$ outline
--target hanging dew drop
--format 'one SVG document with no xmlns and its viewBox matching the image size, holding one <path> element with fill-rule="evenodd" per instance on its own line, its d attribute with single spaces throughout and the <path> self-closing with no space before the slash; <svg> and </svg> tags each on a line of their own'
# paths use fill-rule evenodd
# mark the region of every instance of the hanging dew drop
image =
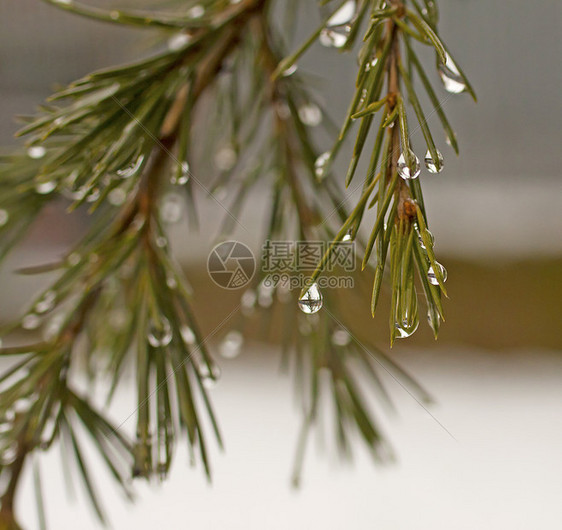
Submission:
<svg viewBox="0 0 562 530">
<path fill-rule="evenodd" d="M 196 5 L 191 8 L 187 11 L 187 16 L 192 19 L 197 19 L 202 17 L 205 13 L 205 8 L 201 5 Z"/>
<path fill-rule="evenodd" d="M 9 219 L 9 213 L 4 209 L 0 209 L 0 227 L 5 226 L 7 223 Z"/>
<path fill-rule="evenodd" d="M 22 326 L 24 329 L 31 330 L 38 328 L 41 322 L 40 317 L 33 313 L 28 313 L 30 314 L 25 315 L 22 320 Z"/>
<path fill-rule="evenodd" d="M 315 127 L 319 125 L 322 120 L 322 111 L 316 104 L 311 103 L 302 106 L 299 108 L 298 113 L 299 117 L 304 124 L 311 127 Z"/>
<path fill-rule="evenodd" d="M 166 317 L 160 317 L 162 318 L 158 321 L 151 319 L 147 338 L 150 345 L 156 348 L 167 346 L 171 342 L 173 335 L 170 323 Z"/>
<path fill-rule="evenodd" d="M 306 314 L 313 314 L 318 312 L 322 308 L 323 302 L 323 298 L 321 293 L 316 283 L 314 283 L 301 298 L 300 297 L 298 303 L 302 312 Z"/>
<path fill-rule="evenodd" d="M 114 188 L 108 195 L 108 202 L 113 206 L 119 206 L 123 205 L 127 197 L 127 194 L 125 190 L 121 188 Z"/>
<path fill-rule="evenodd" d="M 56 188 L 56 182 L 53 180 L 49 181 L 39 182 L 35 184 L 35 189 L 38 194 L 45 195 L 52 193 Z"/>
<path fill-rule="evenodd" d="M 350 334 L 346 330 L 342 329 L 339 329 L 334 331 L 331 338 L 333 345 L 340 346 L 344 347 L 350 344 L 352 338 Z"/>
<path fill-rule="evenodd" d="M 35 311 L 39 314 L 45 313 L 53 309 L 55 305 L 56 295 L 55 291 L 50 290 L 45 292 L 41 300 L 36 303 L 35 307 Z"/>
<path fill-rule="evenodd" d="M 412 162 L 411 166 L 408 166 L 404 154 L 402 153 L 399 158 L 397 162 L 397 169 L 399 176 L 405 180 L 415 179 L 419 176 L 421 171 L 420 162 L 417 156 L 411 151 L 411 156 Z"/>
<path fill-rule="evenodd" d="M 186 325 L 181 328 L 180 332 L 183 340 L 187 345 L 192 345 L 196 343 L 196 338 L 195 334 L 191 328 Z"/>
<path fill-rule="evenodd" d="M 167 44 L 170 51 L 178 51 L 185 47 L 191 40 L 191 36 L 185 32 L 181 32 L 175 35 L 174 35 L 169 39 Z"/>
<path fill-rule="evenodd" d="M 437 276 L 434 270 L 433 266 L 430 266 L 428 270 L 428 279 L 431 284 L 437 286 L 439 285 L 439 280 L 438 282 Z M 444 266 L 437 262 L 436 263 L 436 264 L 440 271 L 444 283 L 447 279 L 448 275 L 447 271 Z"/>
<path fill-rule="evenodd" d="M 357 4 L 356 0 L 348 0 L 328 19 L 327 25 L 331 27 L 336 26 L 340 26 L 345 24 L 349 24 L 355 17 L 357 9 Z"/>
<path fill-rule="evenodd" d="M 345 46 L 347 42 L 349 35 L 349 31 L 348 26 L 344 26 L 344 28 L 340 31 L 336 31 L 336 29 L 332 29 L 324 28 L 321 32 L 319 37 L 319 41 L 322 45 L 326 47 L 341 48 Z"/>
<path fill-rule="evenodd" d="M 298 67 L 295 63 L 281 73 L 283 77 L 288 77 L 292 75 L 297 71 Z"/>
<path fill-rule="evenodd" d="M 184 207 L 183 202 L 180 196 L 174 193 L 169 193 L 164 196 L 162 201 L 160 213 L 162 220 L 166 223 L 170 224 L 177 223 L 181 220 L 183 213 Z"/>
<path fill-rule="evenodd" d="M 434 160 L 429 150 L 428 150 L 425 156 L 424 160 L 427 170 L 431 173 L 435 174 L 439 173 L 443 170 L 444 164 L 444 160 L 443 156 L 439 150 L 437 150 L 437 154 L 438 160 Z"/>
<path fill-rule="evenodd" d="M 330 158 L 331 152 L 325 152 L 319 156 L 316 160 L 314 165 L 315 175 L 318 179 L 322 179 L 325 175 L 325 170 L 327 165 Z"/>
<path fill-rule="evenodd" d="M 41 146 L 31 146 L 27 149 L 27 153 L 30 158 L 35 159 L 39 159 L 44 157 L 46 153 L 47 152 L 45 147 Z"/>
<path fill-rule="evenodd" d="M 232 169 L 236 164 L 238 157 L 235 149 L 231 146 L 224 146 L 217 152 L 214 159 L 214 163 L 217 168 L 221 171 L 228 171 Z"/>
<path fill-rule="evenodd" d="M 126 179 L 137 174 L 141 167 L 145 158 L 144 154 L 140 154 L 134 162 L 125 168 L 121 169 L 117 171 L 117 175 L 121 178 Z"/>
<path fill-rule="evenodd" d="M 434 245 L 434 237 L 432 233 L 428 230 L 426 228 L 425 233 L 429 239 L 431 247 L 432 249 Z M 421 233 L 418 233 L 418 238 L 422 249 L 426 249 L 426 244 L 425 246 L 424 240 Z"/>
<path fill-rule="evenodd" d="M 467 89 L 467 86 L 456 65 L 450 56 L 446 53 L 446 60 L 445 64 L 439 62 L 438 73 L 445 88 L 449 93 L 456 94 L 461 93 Z"/>
<path fill-rule="evenodd" d="M 416 319 L 411 325 L 404 323 L 403 324 L 397 323 L 395 325 L 397 333 L 396 338 L 402 339 L 407 338 L 413 335 L 417 331 L 419 324 L 419 320 Z"/>
<path fill-rule="evenodd" d="M 228 333 L 221 344 L 219 351 L 222 357 L 229 359 L 233 359 L 239 356 L 244 340 L 242 333 L 238 331 L 233 330 Z"/>
</svg>

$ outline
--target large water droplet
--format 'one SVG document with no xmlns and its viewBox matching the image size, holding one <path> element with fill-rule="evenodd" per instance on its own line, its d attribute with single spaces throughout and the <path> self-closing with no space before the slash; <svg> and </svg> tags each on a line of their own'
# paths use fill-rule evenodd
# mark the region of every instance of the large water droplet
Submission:
<svg viewBox="0 0 562 530">
<path fill-rule="evenodd" d="M 439 150 L 437 150 L 437 155 L 438 159 L 436 162 L 432 157 L 430 151 L 428 150 L 425 156 L 424 160 L 427 170 L 431 173 L 435 174 L 439 173 L 443 170 L 444 164 L 444 160 L 443 156 Z"/>
<path fill-rule="evenodd" d="M 409 323 L 405 321 L 401 323 L 396 323 L 395 325 L 397 333 L 396 338 L 402 339 L 409 337 L 415 333 L 418 328 L 420 320 L 416 319 L 412 321 L 414 322 Z"/>
<path fill-rule="evenodd" d="M 167 346 L 171 341 L 173 337 L 173 333 L 168 318 L 162 317 L 158 321 L 151 319 L 147 338 L 149 343 L 155 348 Z"/>
<path fill-rule="evenodd" d="M 45 156 L 46 152 L 47 152 L 45 147 L 41 146 L 31 146 L 27 149 L 27 153 L 30 158 L 35 159 L 39 159 Z"/>
<path fill-rule="evenodd" d="M 311 127 L 316 127 L 321 123 L 322 119 L 322 111 L 316 104 L 310 103 L 300 107 L 298 111 L 299 117 L 304 124 Z"/>
<path fill-rule="evenodd" d="M 329 151 L 319 155 L 315 162 L 314 167 L 316 177 L 320 180 L 325 176 L 325 171 L 327 164 L 330 159 L 331 154 Z"/>
<path fill-rule="evenodd" d="M 405 157 L 403 153 L 400 156 L 397 162 L 397 170 L 400 177 L 406 180 L 413 179 L 417 178 L 421 171 L 420 162 L 417 156 L 411 151 L 412 166 L 407 165 Z"/>
<path fill-rule="evenodd" d="M 210 389 L 215 387 L 217 382 L 221 375 L 221 371 L 218 365 L 213 364 L 210 370 L 207 364 L 203 364 L 199 369 L 199 373 L 202 380 L 202 383 L 205 388 Z"/>
<path fill-rule="evenodd" d="M 9 213 L 4 209 L 0 209 L 0 227 L 5 226 L 9 219 Z"/>
<path fill-rule="evenodd" d="M 456 94 L 460 93 L 466 90 L 467 86 L 459 72 L 458 68 L 450 56 L 446 52 L 446 60 L 445 64 L 440 62 L 438 68 L 438 72 L 441 79 L 446 90 L 451 93 Z"/>
<path fill-rule="evenodd" d="M 54 290 L 50 290 L 45 292 L 42 298 L 36 303 L 35 307 L 35 311 L 40 314 L 45 313 L 53 309 L 56 299 L 56 294 Z"/>
<path fill-rule="evenodd" d="M 428 279 L 430 283 L 436 286 L 440 285 L 439 284 L 436 273 L 435 272 L 433 266 L 430 266 L 428 270 Z M 447 271 L 444 266 L 437 262 L 436 263 L 436 264 L 440 271 L 444 282 L 447 280 L 448 275 Z"/>
<path fill-rule="evenodd" d="M 243 335 L 239 331 L 233 330 L 228 333 L 225 337 L 220 346 L 219 350 L 222 357 L 229 359 L 235 358 L 240 354 L 241 350 L 244 340 Z"/>
<path fill-rule="evenodd" d="M 318 312 L 321 308 L 323 304 L 323 298 L 321 293 L 316 283 L 314 283 L 301 298 L 300 297 L 298 303 L 302 312 L 306 314 L 313 314 Z"/>
</svg>

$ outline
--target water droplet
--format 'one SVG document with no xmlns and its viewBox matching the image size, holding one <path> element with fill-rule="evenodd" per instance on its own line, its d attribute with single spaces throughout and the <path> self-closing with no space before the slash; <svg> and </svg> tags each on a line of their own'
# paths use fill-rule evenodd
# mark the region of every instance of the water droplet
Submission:
<svg viewBox="0 0 562 530">
<path fill-rule="evenodd" d="M 22 327 L 25 329 L 30 330 L 35 329 L 40 326 L 41 320 L 37 315 L 33 313 L 28 313 L 30 314 L 25 315 L 22 320 Z"/>
<path fill-rule="evenodd" d="M 425 232 L 429 238 L 431 244 L 431 248 L 433 248 L 434 244 L 434 238 L 433 233 L 426 229 Z M 418 237 L 420 244 L 421 248 L 426 249 L 426 245 L 424 243 L 423 238 L 421 233 L 418 233 Z"/>
<path fill-rule="evenodd" d="M 349 230 L 344 236 L 342 239 L 342 242 L 347 242 L 352 241 L 353 237 L 352 238 L 353 232 L 352 230 Z"/>
<path fill-rule="evenodd" d="M 45 156 L 45 155 L 47 151 L 45 147 L 41 146 L 31 146 L 27 149 L 27 153 L 30 158 L 35 159 L 39 159 Z"/>
<path fill-rule="evenodd" d="M 314 283 L 301 298 L 300 297 L 298 303 L 302 312 L 306 314 L 313 314 L 318 312 L 321 308 L 323 304 L 323 298 L 321 293 L 316 283 Z"/>
<path fill-rule="evenodd" d="M 280 102 L 276 104 L 275 109 L 277 113 L 277 114 L 281 120 L 286 120 L 291 116 L 291 112 L 290 108 L 287 104 L 283 102 Z"/>
<path fill-rule="evenodd" d="M 184 341 L 187 345 L 191 345 L 195 344 L 196 340 L 196 336 L 192 329 L 188 326 L 186 325 L 181 328 L 180 332 L 182 337 Z"/>
<path fill-rule="evenodd" d="M 171 342 L 173 335 L 170 323 L 167 318 L 163 317 L 158 321 L 151 319 L 148 335 L 148 341 L 154 348 L 167 346 Z"/>
<path fill-rule="evenodd" d="M 401 321 L 395 323 L 395 327 L 397 332 L 397 338 L 403 339 L 413 335 L 419 326 L 419 318 L 418 313 L 416 308 L 410 316 L 409 311 L 405 311 L 402 317 Z"/>
<path fill-rule="evenodd" d="M 325 175 L 325 170 L 329 160 L 330 160 L 331 153 L 328 151 L 320 155 L 316 160 L 314 166 L 315 174 L 318 179 L 322 179 Z"/>
<path fill-rule="evenodd" d="M 378 57 L 377 59 L 376 57 L 374 58 L 366 64 L 365 69 L 366 72 L 370 71 L 371 69 L 375 67 L 378 61 Z"/>
<path fill-rule="evenodd" d="M 61 329 L 65 318 L 63 314 L 57 314 L 50 319 L 44 327 L 42 333 L 44 340 L 49 341 L 53 339 L 57 336 Z"/>
<path fill-rule="evenodd" d="M 114 10 L 109 13 L 110 18 L 113 20 L 118 20 L 121 16 L 121 14 L 117 11 Z"/>
<path fill-rule="evenodd" d="M 438 72 L 444 86 L 447 91 L 454 94 L 460 93 L 466 90 L 467 88 L 466 84 L 459 72 L 458 68 L 450 56 L 446 52 L 446 60 L 445 64 L 440 62 L 438 66 Z"/>
<path fill-rule="evenodd" d="M 417 156 L 411 151 L 411 156 L 413 163 L 411 167 L 406 164 L 406 160 L 404 154 L 402 153 L 399 158 L 397 164 L 397 170 L 400 177 L 406 180 L 413 179 L 418 177 L 421 171 L 420 162 Z"/>
<path fill-rule="evenodd" d="M 242 333 L 238 331 L 233 330 L 228 333 L 221 344 L 219 349 L 221 356 L 227 359 L 231 359 L 235 358 L 240 354 L 241 350 L 244 340 Z"/>
<path fill-rule="evenodd" d="M 49 181 L 47 181 L 39 182 L 35 184 L 35 188 L 36 192 L 42 195 L 46 195 L 52 192 L 56 189 L 57 183 L 53 180 Z"/>
<path fill-rule="evenodd" d="M 274 284 L 270 281 L 264 281 L 259 285 L 258 290 L 258 305 L 263 308 L 268 308 L 272 306 L 273 302 Z"/>
<path fill-rule="evenodd" d="M 191 41 L 192 37 L 188 34 L 184 32 L 181 32 L 177 34 L 170 37 L 167 44 L 170 51 L 178 51 L 185 47 Z"/>
<path fill-rule="evenodd" d="M 316 104 L 310 103 L 300 107 L 298 110 L 298 114 L 301 121 L 306 125 L 311 127 L 315 127 L 319 125 L 322 120 L 322 111 Z"/>
<path fill-rule="evenodd" d="M 202 380 L 202 383 L 205 388 L 210 389 L 215 387 L 217 382 L 221 375 L 221 371 L 217 364 L 212 366 L 210 370 L 207 364 L 202 364 L 199 369 L 199 373 Z"/>
<path fill-rule="evenodd" d="M 45 292 L 41 300 L 38 301 L 35 305 L 35 311 L 40 314 L 45 313 L 53 309 L 56 299 L 56 294 L 54 290 L 50 290 Z"/>
<path fill-rule="evenodd" d="M 443 170 L 444 164 L 444 160 L 443 156 L 438 149 L 437 152 L 438 160 L 434 161 L 429 150 L 428 150 L 425 156 L 424 162 L 428 171 L 435 174 L 439 173 Z"/>
<path fill-rule="evenodd" d="M 168 243 L 166 237 L 162 236 L 158 236 L 155 241 L 157 247 L 162 248 L 163 248 L 167 247 Z"/>
<path fill-rule="evenodd" d="M 200 5 L 195 5 L 187 11 L 187 16 L 190 18 L 195 19 L 200 18 L 204 15 L 205 11 L 204 7 Z"/>
<path fill-rule="evenodd" d="M 297 64 L 294 64 L 282 72 L 282 76 L 284 77 L 288 77 L 292 75 L 296 72 L 298 68 Z"/>
<path fill-rule="evenodd" d="M 184 161 L 181 165 L 181 175 L 174 174 L 170 182 L 175 185 L 184 185 L 188 182 L 190 177 L 189 170 L 190 167 L 187 161 Z"/>
<path fill-rule="evenodd" d="M 352 338 L 350 334 L 346 330 L 342 329 L 338 329 L 333 332 L 332 339 L 332 343 L 337 346 L 342 346 L 342 347 L 346 346 L 351 342 Z"/>
<path fill-rule="evenodd" d="M 127 197 L 126 191 L 122 188 L 114 188 L 108 195 L 108 201 L 111 205 L 116 206 L 122 206 L 125 201 Z"/>
<path fill-rule="evenodd" d="M 168 275 L 166 281 L 166 283 L 169 289 L 173 290 L 177 288 L 178 285 L 177 282 L 176 278 L 172 275 Z"/>
<path fill-rule="evenodd" d="M 145 157 L 143 153 L 137 157 L 137 158 L 133 163 L 126 167 L 117 171 L 117 175 L 121 178 L 125 179 L 135 175 L 140 169 L 143 163 Z"/>
<path fill-rule="evenodd" d="M 86 201 L 92 203 L 98 200 L 100 196 L 100 190 L 97 188 L 93 188 L 88 194 Z"/>
<path fill-rule="evenodd" d="M 437 276 L 433 268 L 433 266 L 430 266 L 428 270 L 428 279 L 430 283 L 436 286 L 440 285 L 437 279 Z M 436 263 L 436 264 L 440 271 L 444 282 L 447 280 L 448 275 L 447 271 L 444 266 L 437 262 Z"/>
<path fill-rule="evenodd" d="M 321 32 L 319 37 L 319 41 L 322 45 L 326 47 L 341 48 L 345 46 L 347 42 L 349 35 L 349 26 L 344 26 L 336 32 L 336 29 L 324 28 Z"/>
<path fill-rule="evenodd" d="M 234 167 L 237 161 L 238 156 L 235 150 L 232 146 L 225 146 L 218 151 L 215 156 L 214 161 L 215 165 L 219 170 L 224 171 L 228 171 Z"/>
<path fill-rule="evenodd" d="M 169 193 L 164 196 L 162 200 L 160 214 L 163 222 L 171 224 L 178 223 L 181 219 L 183 214 L 184 208 L 184 204 L 182 198 L 178 195 L 174 193 Z"/>
<path fill-rule="evenodd" d="M 5 226 L 8 221 L 9 217 L 9 213 L 4 209 L 0 209 L 0 227 Z"/>
<path fill-rule="evenodd" d="M 345 24 L 349 24 L 354 18 L 356 14 L 357 7 L 356 0 L 348 0 L 329 18 L 327 22 L 327 26 L 340 26 Z"/>
<path fill-rule="evenodd" d="M 254 311 L 255 306 L 257 299 L 257 293 L 253 290 L 248 290 L 241 296 L 241 306 L 243 314 L 247 316 L 251 315 Z"/>
<path fill-rule="evenodd" d="M 81 258 L 79 254 L 75 252 L 70 253 L 67 258 L 67 263 L 71 266 L 75 266 L 79 264 L 81 260 Z"/>
</svg>

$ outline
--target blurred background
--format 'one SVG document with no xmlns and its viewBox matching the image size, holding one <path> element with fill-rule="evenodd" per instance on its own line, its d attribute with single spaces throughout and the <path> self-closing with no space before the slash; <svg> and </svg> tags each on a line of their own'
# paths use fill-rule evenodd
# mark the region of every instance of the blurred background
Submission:
<svg viewBox="0 0 562 530">
<path fill-rule="evenodd" d="M 226 443 L 226 453 L 214 455 L 214 481 L 211 487 L 179 457 L 170 481 L 156 488 L 140 487 L 140 502 L 131 508 L 111 494 L 104 496 L 114 528 L 267 528 L 386 529 L 561 528 L 562 519 L 562 181 L 560 177 L 562 56 L 562 3 L 549 0 L 451 0 L 441 3 L 441 34 L 467 73 L 480 99 L 476 105 L 467 95 L 439 94 L 461 145 L 458 159 L 444 141 L 438 144 L 446 159 L 443 174 L 421 176 L 436 250 L 449 273 L 446 321 L 436 344 L 426 329 L 394 347 L 392 357 L 414 375 L 437 400 L 430 414 L 391 378 L 387 381 L 399 414 L 380 418 L 398 454 L 397 464 L 378 469 L 360 449 L 353 467 L 339 465 L 328 448 L 314 440 L 308 451 L 302 490 L 294 492 L 288 483 L 300 417 L 294 406 L 290 378 L 280 373 L 277 346 L 253 341 L 237 360 L 223 360 L 223 378 L 213 392 Z M 97 68 L 130 60 L 146 53 L 145 33 L 78 18 L 35 0 L 1 0 L 0 11 L 0 146 L 14 145 L 14 115 L 30 113 L 59 83 L 65 84 Z M 49 206 L 22 246 L 5 263 L 1 272 L 0 320 L 13 318 L 40 286 L 41 279 L 19 278 L 11 273 L 17 267 L 50 261 L 82 232 L 81 219 L 69 221 L 59 207 Z M 201 231 L 190 235 L 184 222 L 172 227 L 173 243 L 196 288 L 196 299 L 204 330 L 212 331 L 235 305 L 240 293 L 227 296 L 207 278 L 204 264 L 218 227 L 216 203 L 200 194 Z M 337 123 L 343 117 L 354 86 L 356 62 L 332 50 L 315 46 L 299 67 L 316 75 L 319 93 Z M 46 457 L 48 514 L 54 528 L 73 528 L 79 516 L 81 528 L 98 528 L 84 503 L 69 503 L 63 492 L 59 456 Z M 383 348 L 388 346 L 386 318 L 370 319 L 367 306 L 349 308 L 354 321 Z M 258 192 L 251 213 L 241 221 L 257 228 L 244 241 L 257 249 L 264 210 Z M 296 32 L 304 36 L 317 22 L 315 2 L 310 0 Z M 133 412 L 131 399 L 123 394 L 114 412 L 121 421 Z M 28 529 L 36 526 L 33 510 L 25 510 Z M 131 1 L 104 0 L 95 4 L 139 5 Z M 336 170 L 344 174 L 346 153 L 341 154 Z M 33 505 L 30 487 L 23 500 Z"/>
</svg>

